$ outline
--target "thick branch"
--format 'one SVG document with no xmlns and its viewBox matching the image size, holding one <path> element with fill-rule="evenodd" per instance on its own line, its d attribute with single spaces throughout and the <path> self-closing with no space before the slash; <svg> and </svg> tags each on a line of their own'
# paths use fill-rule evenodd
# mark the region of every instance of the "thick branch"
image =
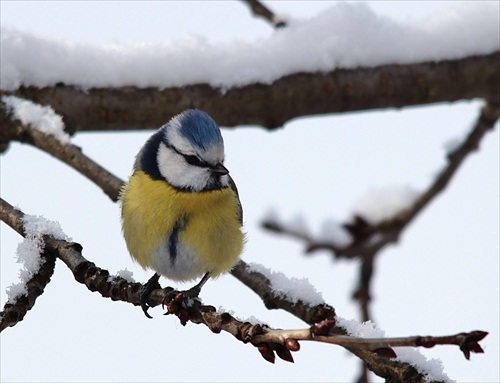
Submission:
<svg viewBox="0 0 500 383">
<path fill-rule="evenodd" d="M 224 91 L 206 84 L 198 84 L 163 89 L 127 87 L 119 88 L 98 88 L 83 90 L 75 86 L 60 84 L 47 88 L 23 87 L 10 93 L 43 105 L 51 105 L 54 110 L 63 117 L 68 132 L 149 129 L 155 129 L 162 125 L 174 115 L 188 108 L 198 108 L 206 111 L 222 126 L 230 126 L 253 124 L 273 129 L 279 127 L 296 117 L 386 108 L 393 108 L 477 98 L 487 99 L 496 104 L 500 104 L 500 51 L 491 54 L 447 61 L 402 65 L 385 65 L 372 68 L 339 69 L 326 73 L 296 73 L 281 78 L 270 84 L 253 84 Z"/>
</svg>

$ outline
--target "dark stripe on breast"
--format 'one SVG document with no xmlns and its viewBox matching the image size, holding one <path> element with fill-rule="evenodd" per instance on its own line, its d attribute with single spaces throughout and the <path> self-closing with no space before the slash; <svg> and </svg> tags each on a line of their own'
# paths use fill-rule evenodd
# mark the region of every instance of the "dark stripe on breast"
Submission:
<svg viewBox="0 0 500 383">
<path fill-rule="evenodd" d="M 168 242 L 168 246 L 170 257 L 171 263 L 174 264 L 177 256 L 177 247 L 179 235 L 180 231 L 185 227 L 185 221 L 186 220 L 182 219 L 178 221 L 177 221 L 173 228 L 170 236 Z"/>
</svg>

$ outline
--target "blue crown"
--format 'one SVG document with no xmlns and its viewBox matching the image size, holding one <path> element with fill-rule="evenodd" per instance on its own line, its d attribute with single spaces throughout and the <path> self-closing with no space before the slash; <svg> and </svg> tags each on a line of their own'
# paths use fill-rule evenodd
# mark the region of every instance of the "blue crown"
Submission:
<svg viewBox="0 0 500 383">
<path fill-rule="evenodd" d="M 179 133 L 183 136 L 187 138 L 189 142 L 198 147 L 206 149 L 215 144 L 222 144 L 223 142 L 222 136 L 219 128 L 215 121 L 207 114 L 203 111 L 191 109 L 182 113 L 177 117 L 180 126 Z"/>
</svg>

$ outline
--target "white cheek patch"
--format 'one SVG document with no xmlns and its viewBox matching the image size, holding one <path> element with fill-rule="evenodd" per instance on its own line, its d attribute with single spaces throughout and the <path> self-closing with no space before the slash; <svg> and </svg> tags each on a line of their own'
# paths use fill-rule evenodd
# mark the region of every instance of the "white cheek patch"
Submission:
<svg viewBox="0 0 500 383">
<path fill-rule="evenodd" d="M 168 148 L 165 144 L 161 143 L 159 147 L 157 158 L 158 166 L 161 175 L 172 185 L 179 188 L 190 188 L 196 191 L 203 190 L 209 180 L 211 175 L 209 169 L 189 165 L 185 160 L 184 157 L 170 148 Z"/>
</svg>

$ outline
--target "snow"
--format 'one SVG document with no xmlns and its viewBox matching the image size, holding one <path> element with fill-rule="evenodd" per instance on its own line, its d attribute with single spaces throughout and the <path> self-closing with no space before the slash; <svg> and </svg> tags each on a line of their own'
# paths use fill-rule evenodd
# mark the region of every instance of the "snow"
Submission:
<svg viewBox="0 0 500 383">
<path fill-rule="evenodd" d="M 251 316 L 244 319 L 240 321 L 245 322 L 247 322 L 253 325 L 256 325 L 267 326 L 267 323 L 266 323 L 262 321 L 256 317 L 255 316 Z"/>
<path fill-rule="evenodd" d="M 117 271 L 116 275 L 111 275 L 108 277 L 108 281 L 111 282 L 115 279 L 115 278 L 120 277 L 124 279 L 128 282 L 130 283 L 134 283 L 136 282 L 134 278 L 133 277 L 133 272 L 128 270 L 126 267 L 125 269 Z"/>
<path fill-rule="evenodd" d="M 53 136 L 64 144 L 68 143 L 70 139 L 69 135 L 64 130 L 64 124 L 61 116 L 55 113 L 51 106 L 43 106 L 24 99 L 13 96 L 3 96 L 2 100 L 12 112 L 15 117 L 25 125 L 29 125 L 35 129 L 42 131 L 42 132 Z"/>
<path fill-rule="evenodd" d="M 321 231 L 316 240 L 323 243 L 323 242 L 330 243 L 335 246 L 342 248 L 346 247 L 350 245 L 352 241 L 352 237 L 345 229 L 340 222 L 334 219 L 328 219 L 322 223 Z"/>
<path fill-rule="evenodd" d="M 415 367 L 420 372 L 432 380 L 447 382 L 455 382 L 449 378 L 444 371 L 442 362 L 438 359 L 428 359 L 416 349 L 407 347 L 394 347 L 397 356 L 397 360 L 408 363 Z M 359 338 L 383 338 L 386 336 L 385 331 L 381 329 L 374 323 L 370 321 L 361 323 L 353 319 L 348 320 L 338 316 L 336 318 L 336 324 L 345 329 L 349 335 Z"/>
<path fill-rule="evenodd" d="M 280 227 L 284 230 L 290 233 L 293 233 L 300 236 L 306 237 L 310 236 L 310 230 L 304 215 L 299 213 L 294 216 L 286 222 L 282 219 L 274 209 L 269 209 L 263 217 L 262 221 L 270 224 L 274 224 Z"/>
<path fill-rule="evenodd" d="M 409 186 L 394 186 L 370 190 L 357 202 L 352 210 L 353 215 L 357 215 L 360 216 L 370 223 L 375 224 L 384 220 L 392 217 L 401 211 L 411 206 L 419 196 L 420 192 Z"/>
<path fill-rule="evenodd" d="M 444 372 L 443 362 L 439 359 L 434 358 L 428 359 L 416 349 L 410 348 L 396 347 L 393 348 L 397 355 L 397 360 L 408 363 L 415 367 L 418 371 L 428 377 L 430 380 L 441 381 L 448 383 L 456 382 L 452 379 Z"/>
<path fill-rule="evenodd" d="M 310 231 L 305 218 L 304 215 L 300 214 L 296 214 L 295 216 L 291 218 L 288 222 L 281 223 L 281 224 L 285 229 L 287 231 L 298 234 L 302 236 L 309 236 Z"/>
<path fill-rule="evenodd" d="M 260 325 L 267 326 L 267 324 L 254 316 L 253 315 L 249 317 L 245 318 L 241 318 L 236 316 L 236 313 L 232 310 L 228 310 L 223 307 L 224 306 L 219 306 L 219 307 L 216 312 L 219 314 L 223 314 L 226 313 L 232 316 L 241 322 L 247 322 L 253 325 Z"/>
<path fill-rule="evenodd" d="M 42 216 L 38 215 L 25 214 L 23 218 L 23 222 L 25 234 L 25 239 L 32 240 L 38 243 L 43 244 L 41 240 L 43 235 L 49 235 L 58 240 L 71 241 L 71 239 L 65 234 L 57 221 L 52 221 L 47 219 Z"/>
<path fill-rule="evenodd" d="M 377 15 L 366 3 L 337 3 L 322 14 L 306 20 L 293 21 L 285 28 L 278 29 L 268 38 L 252 42 L 236 41 L 214 44 L 201 37 L 166 42 L 162 44 L 145 43 L 124 43 L 100 46 L 64 41 L 51 41 L 10 27 L 1 27 L 1 66 L 0 87 L 5 90 L 16 90 L 20 85 L 49 86 L 62 82 L 87 88 L 113 86 L 164 87 L 200 83 L 206 83 L 224 88 L 258 82 L 269 83 L 290 73 L 328 71 L 338 68 L 349 68 L 387 64 L 400 64 L 447 59 L 456 59 L 472 55 L 492 53 L 500 48 L 498 2 L 467 2 L 435 15 L 431 18 L 400 21 Z"/>
<path fill-rule="evenodd" d="M 40 255 L 44 248 L 44 243 L 42 239 L 43 235 L 50 235 L 56 239 L 71 241 L 71 239 L 66 236 L 62 230 L 58 222 L 48 220 L 41 216 L 25 214 L 23 218 L 25 237 L 21 243 L 19 243 L 16 253 L 18 263 L 22 264 L 23 266 L 19 273 L 20 282 L 13 284 L 6 288 L 9 303 L 15 303 L 18 297 L 27 294 L 27 289 L 26 284 L 39 270 L 43 263 L 43 259 Z"/>
<path fill-rule="evenodd" d="M 360 322 L 354 319 L 349 320 L 336 315 L 336 324 L 341 327 L 345 329 L 350 336 L 361 338 L 381 338 L 385 337 L 385 331 L 381 329 L 372 321 Z"/>
<path fill-rule="evenodd" d="M 257 272 L 262 274 L 271 282 L 271 288 L 276 295 L 280 297 L 284 297 L 288 299 L 293 303 L 301 302 L 314 306 L 325 303 L 322 296 L 310 282 L 307 278 L 287 277 L 284 273 L 270 270 L 262 265 L 255 263 L 249 263 L 246 269 L 250 272 Z"/>
</svg>

